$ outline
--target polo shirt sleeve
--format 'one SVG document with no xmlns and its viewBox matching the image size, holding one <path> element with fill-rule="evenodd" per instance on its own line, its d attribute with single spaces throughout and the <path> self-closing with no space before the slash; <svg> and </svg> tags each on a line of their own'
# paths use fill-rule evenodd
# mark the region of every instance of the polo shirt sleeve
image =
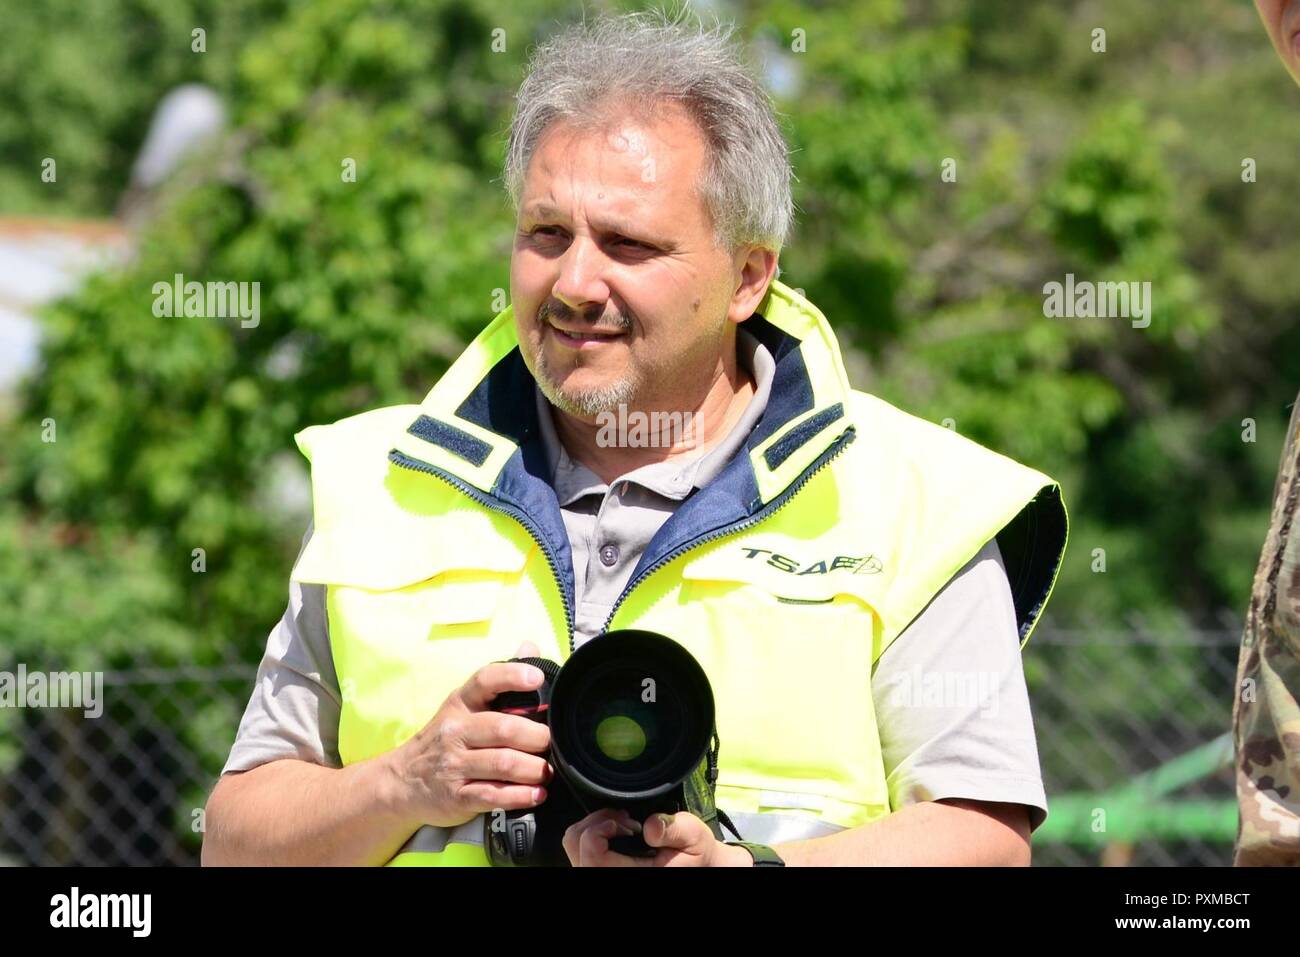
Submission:
<svg viewBox="0 0 1300 957">
<path fill-rule="evenodd" d="M 293 758 L 335 768 L 342 766 L 338 751 L 338 730 L 341 707 L 341 697 L 328 636 L 324 585 L 290 582 L 288 607 L 271 633 L 257 672 L 254 688 L 222 774 L 247 770 L 281 758 Z M 301 544 L 304 550 L 313 530 L 310 524 Z"/>
<path fill-rule="evenodd" d="M 1025 804 L 1033 831 L 1047 818 L 1047 808 L 1009 583 L 996 541 L 990 541 L 931 601 L 927 607 L 881 655 L 870 682 L 876 709 L 891 809 L 925 801 L 960 799 Z"/>
</svg>

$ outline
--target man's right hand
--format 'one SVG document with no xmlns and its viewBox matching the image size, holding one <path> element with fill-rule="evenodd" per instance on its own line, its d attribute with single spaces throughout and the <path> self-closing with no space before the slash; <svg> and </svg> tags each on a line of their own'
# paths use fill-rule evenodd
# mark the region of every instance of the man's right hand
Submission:
<svg viewBox="0 0 1300 957">
<path fill-rule="evenodd" d="M 543 756 L 550 744 L 549 727 L 523 717 L 489 710 L 492 700 L 502 692 L 536 690 L 545 678 L 539 668 L 530 665 L 498 662 L 481 667 L 464 685 L 452 693 L 422 730 L 392 752 L 393 765 L 402 787 L 426 824 L 451 828 L 492 810 L 535 807 L 546 799 L 546 785 L 555 773 Z M 524 642 L 514 657 L 535 657 L 540 653 L 532 642 Z"/>
</svg>

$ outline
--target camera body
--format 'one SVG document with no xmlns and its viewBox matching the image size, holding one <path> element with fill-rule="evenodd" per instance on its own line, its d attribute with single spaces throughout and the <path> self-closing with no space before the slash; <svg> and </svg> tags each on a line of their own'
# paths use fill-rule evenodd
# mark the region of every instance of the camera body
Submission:
<svg viewBox="0 0 1300 957">
<path fill-rule="evenodd" d="M 640 822 L 655 813 L 689 812 L 703 820 L 720 840 L 722 835 L 714 797 L 717 774 L 718 745 L 712 691 L 702 668 L 684 648 L 661 634 L 640 630 L 621 630 L 601 634 L 575 651 L 563 666 L 544 658 L 511 659 L 538 667 L 546 678 L 537 691 L 500 693 L 491 708 L 549 724 L 552 743 L 545 756 L 556 770 L 545 801 L 535 808 L 491 811 L 484 819 L 484 845 L 493 866 L 570 866 L 561 842 L 567 828 L 601 808 L 623 809 Z M 611 838 L 610 849 L 631 856 L 654 856 L 639 834 Z"/>
</svg>

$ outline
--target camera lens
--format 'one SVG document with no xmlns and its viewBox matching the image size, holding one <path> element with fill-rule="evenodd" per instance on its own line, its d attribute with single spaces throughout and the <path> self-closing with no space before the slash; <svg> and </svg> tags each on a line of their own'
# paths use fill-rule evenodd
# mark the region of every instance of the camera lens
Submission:
<svg viewBox="0 0 1300 957">
<path fill-rule="evenodd" d="M 553 749 L 558 765 L 583 789 L 606 799 L 640 799 L 668 791 L 699 765 L 709 746 L 714 714 L 712 694 L 703 671 L 691 655 L 670 639 L 650 632 L 627 630 L 602 635 L 579 648 L 561 670 L 552 693 L 550 716 Z"/>
<path fill-rule="evenodd" d="M 579 755 L 606 775 L 610 785 L 635 786 L 632 778 L 666 773 L 665 766 L 683 745 L 688 723 L 680 698 L 673 690 L 673 680 L 663 667 L 647 661 L 622 663 L 611 661 L 592 669 L 577 687 L 572 699 Z"/>
</svg>

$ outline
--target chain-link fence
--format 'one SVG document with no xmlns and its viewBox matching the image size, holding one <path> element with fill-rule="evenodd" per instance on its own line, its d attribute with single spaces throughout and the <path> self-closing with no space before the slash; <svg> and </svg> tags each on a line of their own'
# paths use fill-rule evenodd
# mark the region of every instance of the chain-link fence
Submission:
<svg viewBox="0 0 1300 957">
<path fill-rule="evenodd" d="M 88 717 L 84 694 L 80 707 L 26 707 L 15 713 L 0 734 L 0 863 L 47 865 L 145 865 L 197 864 L 203 826 L 203 806 L 232 742 L 239 717 L 251 691 L 256 664 L 234 661 L 202 665 L 182 666 L 140 662 L 134 667 L 102 672 L 102 715 Z M 9 668 L 24 667 L 30 673 L 36 666 L 29 662 Z"/>
<path fill-rule="evenodd" d="M 1139 621 L 1120 631 L 1091 628 L 1061 629 L 1045 619 L 1027 648 L 1025 659 L 1051 816 L 1034 837 L 1036 864 L 1228 865 L 1237 820 L 1227 744 L 1241 622 L 1229 616 L 1213 628 L 1175 633 L 1150 632 Z M 152 865 L 197 863 L 203 823 L 202 807 L 231 743 L 255 674 L 255 663 L 228 661 L 181 667 L 145 662 L 103 674 L 102 715 L 87 718 L 87 708 L 31 707 L 0 710 L 0 860 L 12 864 Z M 12 676 L 19 663 L 0 664 Z"/>
<path fill-rule="evenodd" d="M 1229 865 L 1237 818 L 1231 758 L 1231 717 L 1242 622 L 1238 616 L 1226 612 L 1213 626 L 1175 631 L 1152 630 L 1136 617 L 1124 628 L 1054 628 L 1046 621 L 1027 646 L 1024 658 L 1049 804 L 1049 819 L 1034 837 L 1034 861 L 1039 864 Z"/>
</svg>

